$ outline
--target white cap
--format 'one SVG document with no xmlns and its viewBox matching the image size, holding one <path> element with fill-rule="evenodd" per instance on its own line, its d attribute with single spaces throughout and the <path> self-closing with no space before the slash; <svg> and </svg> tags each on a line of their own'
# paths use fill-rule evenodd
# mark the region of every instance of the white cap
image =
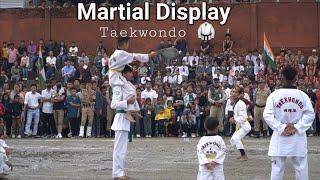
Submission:
<svg viewBox="0 0 320 180">
<path fill-rule="evenodd" d="M 316 49 L 313 49 L 312 52 L 316 52 Z"/>
</svg>

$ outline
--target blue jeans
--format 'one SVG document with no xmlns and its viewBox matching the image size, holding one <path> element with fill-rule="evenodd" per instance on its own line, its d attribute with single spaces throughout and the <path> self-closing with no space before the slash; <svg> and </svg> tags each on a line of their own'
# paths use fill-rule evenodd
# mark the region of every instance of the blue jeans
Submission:
<svg viewBox="0 0 320 180">
<path fill-rule="evenodd" d="M 32 122 L 32 118 L 34 121 L 33 126 L 33 130 L 32 135 L 37 135 L 39 120 L 40 113 L 39 109 L 34 109 L 36 110 L 29 109 L 27 113 L 27 120 L 25 130 L 25 134 L 30 135 L 31 133 L 30 127 Z"/>
<path fill-rule="evenodd" d="M 22 77 L 26 79 L 28 78 L 28 68 L 27 67 L 23 67 L 22 70 L 22 74 L 23 76 Z"/>
<path fill-rule="evenodd" d="M 57 68 L 62 68 L 64 65 L 64 63 L 67 58 L 67 57 L 64 53 L 63 55 L 59 55 L 57 56 L 57 60 L 56 65 L 57 63 Z"/>
</svg>

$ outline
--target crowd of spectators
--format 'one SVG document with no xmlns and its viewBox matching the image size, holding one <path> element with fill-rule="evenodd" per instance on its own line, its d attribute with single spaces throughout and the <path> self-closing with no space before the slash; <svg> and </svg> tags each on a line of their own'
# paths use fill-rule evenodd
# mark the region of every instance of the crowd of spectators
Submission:
<svg viewBox="0 0 320 180">
<path fill-rule="evenodd" d="M 202 42 L 199 49 L 192 51 L 188 49 L 187 39 L 163 40 L 155 47 L 149 49 L 158 50 L 173 46 L 181 52 L 179 57 L 175 59 L 166 59 L 160 56 L 151 60 L 147 63 L 133 63 L 134 83 L 137 88 L 137 99 L 140 105 L 142 117 L 132 124 L 132 130 L 136 137 L 180 136 L 185 137 L 189 136 L 194 137 L 204 135 L 203 120 L 208 116 L 216 116 L 221 122 L 220 134 L 228 136 L 235 130 L 228 122 L 228 118 L 232 113 L 232 104 L 230 104 L 230 91 L 235 84 L 243 86 L 245 90 L 244 98 L 248 106 L 250 121 L 253 127 L 252 136 L 258 137 L 270 135 L 263 119 L 256 118 L 261 116 L 256 109 L 265 107 L 265 99 L 259 99 L 265 93 L 265 98 L 274 90 L 281 87 L 281 79 L 279 75 L 282 68 L 289 64 L 293 65 L 298 72 L 297 87 L 309 95 L 314 105 L 315 110 L 320 116 L 320 62 L 318 58 L 316 49 L 313 49 L 310 56 L 305 56 L 301 51 L 293 52 L 288 49 L 283 49 L 276 54 L 277 70 L 268 66 L 257 49 L 249 51 L 245 54 L 236 54 L 233 50 L 233 42 L 230 34 L 226 34 L 223 47 L 214 49 L 209 41 Z M 0 79 L 0 117 L 0 135 L 8 137 L 28 137 L 32 136 L 53 137 L 109 137 L 113 135 L 110 128 L 115 112 L 109 107 L 112 99 L 112 90 L 109 85 L 108 78 L 108 66 L 109 56 L 102 42 L 98 43 L 95 56 L 87 56 L 85 52 L 81 52 L 75 41 L 68 46 L 64 41 L 58 43 L 51 40 L 46 42 L 42 39 L 37 42 L 26 42 L 22 40 L 19 45 L 4 41 L 0 53 L 1 74 Z M 37 82 L 39 54 L 40 50 L 43 57 L 46 77 L 46 87 L 40 87 Z M 312 129 L 308 131 L 309 136 L 319 134 L 319 121 L 316 120 Z M 220 107 L 222 111 L 216 112 Z"/>
</svg>

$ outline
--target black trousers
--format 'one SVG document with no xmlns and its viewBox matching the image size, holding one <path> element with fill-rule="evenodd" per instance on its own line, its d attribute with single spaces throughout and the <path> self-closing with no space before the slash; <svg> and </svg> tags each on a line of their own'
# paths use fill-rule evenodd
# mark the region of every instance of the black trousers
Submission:
<svg viewBox="0 0 320 180">
<path fill-rule="evenodd" d="M 73 136 L 78 136 L 79 134 L 80 123 L 79 118 L 68 118 L 68 119 L 70 123 L 71 128 L 70 126 L 71 131 L 72 135 Z"/>
<path fill-rule="evenodd" d="M 45 135 L 45 134 L 48 135 L 53 135 L 57 133 L 55 125 L 54 117 L 52 113 L 51 114 L 49 113 L 42 113 L 42 134 Z"/>
</svg>

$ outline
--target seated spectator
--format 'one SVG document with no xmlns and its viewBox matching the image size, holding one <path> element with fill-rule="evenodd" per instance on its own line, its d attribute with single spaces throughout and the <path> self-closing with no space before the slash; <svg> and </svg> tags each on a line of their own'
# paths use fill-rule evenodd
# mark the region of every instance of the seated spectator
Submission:
<svg viewBox="0 0 320 180">
<path fill-rule="evenodd" d="M 22 80 L 26 80 L 24 81 L 28 80 L 28 75 L 29 61 L 29 57 L 28 57 L 26 52 L 27 51 L 23 52 L 23 56 L 21 58 L 20 66 L 22 70 Z"/>
<path fill-rule="evenodd" d="M 57 60 L 56 65 L 58 69 L 62 68 L 67 58 L 67 48 L 64 41 L 62 41 L 60 42 L 59 51 L 59 55 L 57 56 Z"/>
<path fill-rule="evenodd" d="M 20 79 L 21 68 L 19 66 L 17 60 L 15 63 L 14 61 L 14 66 L 12 66 L 11 71 L 11 81 L 15 82 L 15 83 L 19 81 Z"/>
<path fill-rule="evenodd" d="M 86 56 L 85 52 L 82 52 L 81 56 L 78 57 L 78 64 L 81 60 L 82 61 L 86 64 L 89 64 L 89 60 L 88 56 Z"/>
<path fill-rule="evenodd" d="M 230 33 L 226 33 L 225 36 L 226 39 L 223 41 L 223 51 L 231 51 L 233 46 L 233 41 L 231 39 L 231 34 Z"/>
<path fill-rule="evenodd" d="M 64 83 L 66 83 L 71 79 L 74 77 L 76 69 L 75 68 L 72 64 L 71 66 L 72 63 L 69 59 L 64 67 L 63 66 L 61 73 L 62 71 L 62 76 L 64 80 Z"/>
<path fill-rule="evenodd" d="M 73 61 L 74 63 L 77 59 L 78 47 L 77 47 L 75 42 L 73 40 L 71 47 L 69 49 L 69 53 L 71 53 L 71 58 Z"/>
<path fill-rule="evenodd" d="M 55 77 L 56 67 L 56 57 L 53 56 L 53 51 L 51 51 L 50 50 L 49 55 L 46 59 L 46 76 L 49 80 L 50 79 Z"/>
</svg>

